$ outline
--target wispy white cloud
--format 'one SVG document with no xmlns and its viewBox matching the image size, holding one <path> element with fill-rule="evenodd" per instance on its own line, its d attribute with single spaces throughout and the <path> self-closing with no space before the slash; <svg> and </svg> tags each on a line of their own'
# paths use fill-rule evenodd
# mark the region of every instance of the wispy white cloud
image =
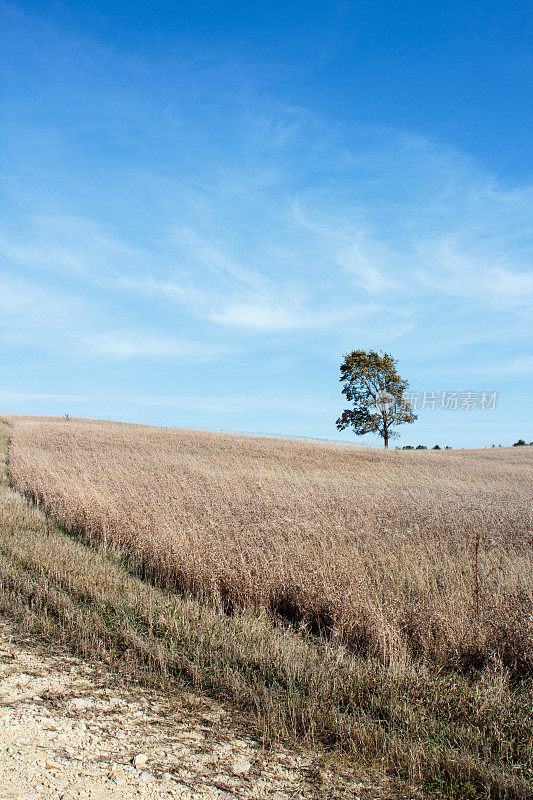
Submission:
<svg viewBox="0 0 533 800">
<path fill-rule="evenodd" d="M 83 328 L 87 320 L 87 310 L 85 302 L 78 297 L 62 290 L 49 288 L 41 283 L 9 275 L 0 275 L 0 338 L 4 344 L 23 345 L 43 349 L 56 349 L 65 347 L 76 328 Z"/>
<path fill-rule="evenodd" d="M 532 204 L 531 188 L 505 189 L 462 154 L 403 133 L 380 130 L 370 148 L 367 133 L 359 131 L 352 149 L 308 114 L 299 114 L 296 126 L 280 110 L 280 130 L 288 127 L 291 146 L 313 144 L 313 137 L 326 138 L 327 147 L 313 149 L 327 156 L 325 179 L 315 188 L 312 182 L 316 165 L 311 157 L 307 184 L 294 163 L 284 159 L 285 136 L 276 143 L 276 171 L 268 180 L 251 181 L 254 173 L 263 177 L 272 157 L 266 147 L 253 166 L 230 165 L 209 184 L 174 185 L 179 201 L 175 216 L 169 211 L 146 247 L 133 247 L 124 232 L 79 216 L 35 215 L 22 235 L 2 235 L 0 249 L 12 264 L 43 276 L 65 274 L 85 285 L 113 291 L 119 304 L 119 292 L 136 292 L 141 297 L 158 296 L 179 305 L 185 315 L 234 330 L 262 332 L 332 331 L 349 321 L 374 314 L 376 326 L 383 314 L 408 313 L 418 330 L 425 322 L 427 307 L 440 304 L 443 296 L 467 299 L 499 309 L 526 308 L 532 299 L 531 248 L 527 214 Z M 149 179 L 166 192 L 168 181 L 153 175 Z"/>
<path fill-rule="evenodd" d="M 188 273 L 180 269 L 181 283 L 173 279 L 139 278 L 120 277 L 120 285 L 139 292 L 160 295 L 179 304 L 195 315 L 218 324 L 233 328 L 249 329 L 257 332 L 284 331 L 327 328 L 382 310 L 382 306 L 346 304 L 329 308 L 313 298 L 317 287 L 301 285 L 288 276 L 278 282 L 231 255 L 217 242 L 211 242 L 204 237 L 193 236 L 189 230 L 185 238 L 188 256 L 206 268 L 207 272 L 223 278 L 202 280 L 193 267 Z M 389 284 L 379 272 L 370 265 L 364 265 L 364 287 L 376 291 Z M 279 249 L 282 258 L 294 257 L 294 253 Z M 362 255 L 360 271 L 363 276 Z"/>
<path fill-rule="evenodd" d="M 260 331 L 289 330 L 305 326 L 306 319 L 296 312 L 282 307 L 269 306 L 260 304 L 242 303 L 234 303 L 218 311 L 212 311 L 209 316 L 213 321 L 235 327 L 251 328 Z"/>
<path fill-rule="evenodd" d="M 286 411 L 307 411 L 311 413 L 331 413 L 332 404 L 322 398 L 309 396 L 295 397 L 291 396 L 248 394 L 222 396 L 212 395 L 194 395 L 102 394 L 94 395 L 86 394 L 14 392 L 0 389 L 0 402 L 6 403 L 29 402 L 87 403 L 95 407 L 101 402 L 124 403 L 131 405 L 174 408 L 194 411 L 221 412 L 225 414 L 243 414 L 255 409 Z"/>
<path fill-rule="evenodd" d="M 533 299 L 533 272 L 525 270 L 520 262 L 515 265 L 510 263 L 510 253 L 505 253 L 495 247 L 493 254 L 486 253 L 486 243 L 477 253 L 471 242 L 468 249 L 449 238 L 418 243 L 420 260 L 430 264 L 431 268 L 421 268 L 415 271 L 415 275 L 429 290 L 433 289 L 448 295 L 454 295 L 489 304 L 491 308 L 529 307 Z"/>
<path fill-rule="evenodd" d="M 106 230 L 105 226 L 91 219 L 64 215 L 47 216 L 39 213 L 28 219 L 23 235 L 16 238 L 10 231 L 0 231 L 0 254 L 10 261 L 23 266 L 37 275 L 51 272 L 56 275 L 61 274 L 87 281 L 109 280 L 122 269 L 141 264 L 148 265 L 150 260 L 149 254 L 126 244 Z"/>
<path fill-rule="evenodd" d="M 210 313 L 209 317 L 216 322 L 236 328 L 246 328 L 260 332 L 329 328 L 340 325 L 349 321 L 359 319 L 378 309 L 369 307 L 346 307 L 341 309 L 323 310 L 314 310 L 306 307 L 302 304 L 273 304 L 257 301 L 231 303 L 219 310 Z"/>
<path fill-rule="evenodd" d="M 354 243 L 346 250 L 340 253 L 337 260 L 339 264 L 355 277 L 359 285 L 369 293 L 378 295 L 390 292 L 394 290 L 398 291 L 399 287 L 395 279 L 387 275 L 390 270 L 390 265 L 385 254 L 379 254 L 375 252 L 376 248 L 374 245 L 374 253 L 365 250 L 361 245 Z"/>
<path fill-rule="evenodd" d="M 165 359 L 201 362 L 212 360 L 227 352 L 226 348 L 219 345 L 207 344 L 191 341 L 185 341 L 169 336 L 142 334 L 135 332 L 124 332 L 116 331 L 95 334 L 86 338 L 84 343 L 88 349 L 100 355 L 114 359 L 126 359 L 134 357 L 161 358 Z"/>
<path fill-rule="evenodd" d="M 485 288 L 487 292 L 495 297 L 507 299 L 514 303 L 520 303 L 520 305 L 530 305 L 533 300 L 533 273 L 518 272 L 514 270 L 501 267 L 495 267 L 489 271 Z"/>
<path fill-rule="evenodd" d="M 13 277 L 6 275 L 0 275 L 0 309 L 5 317 L 17 318 L 22 322 L 29 322 L 37 317 L 43 321 L 48 318 L 52 322 L 55 315 L 59 313 L 64 314 L 65 308 L 68 304 L 64 295 L 54 295 L 43 287 L 25 279 Z"/>
<path fill-rule="evenodd" d="M 255 289 L 268 285 L 268 281 L 252 263 L 243 264 L 242 260 L 231 256 L 227 251 L 227 247 L 211 238 L 200 235 L 192 229 L 183 229 L 175 233 L 176 240 L 185 246 L 187 252 L 192 260 L 204 266 L 211 272 L 217 272 L 243 286 Z"/>
<path fill-rule="evenodd" d="M 497 376 L 508 376 L 533 375 L 533 356 L 525 355 L 505 360 L 496 359 L 489 363 L 473 365 L 469 371 L 482 374 L 489 374 Z"/>
<path fill-rule="evenodd" d="M 155 359 L 166 359 L 200 363 L 221 358 L 229 352 L 227 347 L 218 342 L 204 342 L 177 337 L 172 334 L 157 332 L 144 332 L 115 329 L 101 331 L 101 313 L 85 301 L 57 289 L 47 289 L 39 282 L 0 276 L 0 338 L 4 344 L 29 346 L 51 352 L 59 352 L 117 360 L 136 358 Z"/>
<path fill-rule="evenodd" d="M 123 275 L 118 278 L 116 285 L 120 288 L 129 289 L 144 295 L 160 295 L 191 308 L 201 308 L 205 303 L 205 294 L 202 290 L 190 285 L 181 285 L 172 279 L 165 279 L 159 280 L 153 277 L 139 278 Z"/>
</svg>

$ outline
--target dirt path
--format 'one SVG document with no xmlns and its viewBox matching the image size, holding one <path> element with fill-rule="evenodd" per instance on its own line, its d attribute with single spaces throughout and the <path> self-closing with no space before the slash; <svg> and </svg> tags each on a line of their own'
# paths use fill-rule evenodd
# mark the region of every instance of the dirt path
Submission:
<svg viewBox="0 0 533 800">
<path fill-rule="evenodd" d="M 274 798 L 295 800 L 313 798 L 370 798 L 409 797 L 355 778 L 335 766 L 321 766 L 315 755 L 279 747 L 264 753 L 259 744 L 240 730 L 231 711 L 208 699 L 185 693 L 167 694 L 123 682 L 102 664 L 84 661 L 65 648 L 30 639 L 5 620 L 0 620 L 0 800 L 7 798 L 22 800 L 124 800 L 138 797 L 162 800 L 177 798 L 184 800 L 234 800 L 240 798 Z"/>
</svg>

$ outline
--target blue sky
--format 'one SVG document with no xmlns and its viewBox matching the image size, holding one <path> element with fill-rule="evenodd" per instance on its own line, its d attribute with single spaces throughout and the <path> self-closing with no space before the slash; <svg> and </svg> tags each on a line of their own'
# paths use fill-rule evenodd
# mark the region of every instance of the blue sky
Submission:
<svg viewBox="0 0 533 800">
<path fill-rule="evenodd" d="M 181 426 L 355 440 L 349 432 L 337 433 L 334 422 L 344 406 L 337 375 L 343 354 L 357 347 L 392 352 L 422 405 L 424 393 L 458 392 L 458 409 L 424 408 L 415 424 L 401 427 L 400 443 L 478 447 L 532 438 L 533 353 L 532 348 L 533 85 L 532 14 L 526 2 L 144 3 L 0 3 L 2 111 L 0 213 L 0 410 L 11 413 L 64 414 Z M 499 392 L 496 409 L 460 409 L 463 392 Z M 357 442 L 379 444 L 368 435 Z"/>
</svg>

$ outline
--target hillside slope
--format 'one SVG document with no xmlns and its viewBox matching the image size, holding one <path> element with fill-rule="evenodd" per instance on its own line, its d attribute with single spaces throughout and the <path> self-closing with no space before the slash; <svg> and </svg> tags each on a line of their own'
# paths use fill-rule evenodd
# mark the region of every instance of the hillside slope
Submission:
<svg viewBox="0 0 533 800">
<path fill-rule="evenodd" d="M 345 447 L 76 421 L 14 420 L 14 429 L 2 428 L 3 441 L 12 436 L 9 462 L 10 480 L 42 509 L 32 508 L 4 483 L 1 488 L 0 608 L 46 635 L 63 637 L 84 653 L 106 658 L 115 670 L 170 687 L 185 681 L 244 710 L 268 742 L 278 738 L 315 743 L 398 778 L 419 782 L 439 797 L 524 799 L 533 796 L 533 711 L 531 707 L 531 505 L 527 490 L 531 469 L 530 452 L 384 453 Z M 282 615 L 300 623 L 298 628 L 281 625 Z"/>
<path fill-rule="evenodd" d="M 163 584 L 192 591 L 196 596 L 218 600 L 226 608 L 260 606 L 344 640 L 364 652 L 385 655 L 393 642 L 440 662 L 465 659 L 475 651 L 477 659 L 498 651 L 509 665 L 520 669 L 524 659 L 532 663 L 531 640 L 522 623 L 532 611 L 533 449 L 421 452 L 383 452 L 368 448 L 106 423 L 20 421 L 15 426 L 10 454 L 10 472 L 16 488 L 39 501 L 59 522 L 111 547 Z"/>
</svg>

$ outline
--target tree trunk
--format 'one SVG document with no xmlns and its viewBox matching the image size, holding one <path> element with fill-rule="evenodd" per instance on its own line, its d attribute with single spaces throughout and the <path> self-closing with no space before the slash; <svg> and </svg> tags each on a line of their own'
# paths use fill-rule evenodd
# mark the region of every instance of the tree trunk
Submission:
<svg viewBox="0 0 533 800">
<path fill-rule="evenodd" d="M 384 448 L 387 449 L 388 449 L 388 438 L 389 440 L 388 430 L 389 429 L 385 428 L 383 436 L 384 440 Z"/>
</svg>

